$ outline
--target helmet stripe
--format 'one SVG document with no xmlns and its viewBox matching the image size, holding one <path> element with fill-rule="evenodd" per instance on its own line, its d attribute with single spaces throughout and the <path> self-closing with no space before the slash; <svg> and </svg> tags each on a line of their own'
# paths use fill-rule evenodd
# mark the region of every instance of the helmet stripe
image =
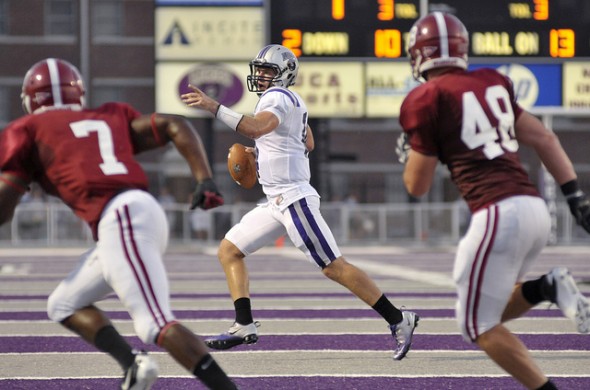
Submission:
<svg viewBox="0 0 590 390">
<path fill-rule="evenodd" d="M 441 54 L 441 57 L 445 58 L 449 56 L 448 33 L 446 24 L 444 16 L 441 12 L 433 12 L 436 21 L 439 34 Z"/>
<path fill-rule="evenodd" d="M 273 45 L 268 45 L 261 49 L 261 50 L 258 55 L 257 58 L 263 58 L 266 53 Z"/>
<path fill-rule="evenodd" d="M 60 87 L 60 80 L 58 67 L 57 62 L 54 58 L 47 59 L 47 63 L 52 89 L 52 94 L 53 98 L 54 106 L 59 106 L 63 105 Z"/>
</svg>

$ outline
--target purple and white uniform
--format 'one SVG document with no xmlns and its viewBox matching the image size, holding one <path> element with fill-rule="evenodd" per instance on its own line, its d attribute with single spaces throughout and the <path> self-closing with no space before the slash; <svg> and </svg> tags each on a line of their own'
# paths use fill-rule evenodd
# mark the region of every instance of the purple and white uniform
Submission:
<svg viewBox="0 0 590 390">
<path fill-rule="evenodd" d="M 240 222 L 230 229 L 225 237 L 237 247 L 246 256 L 271 243 L 286 233 L 295 246 L 305 253 L 310 261 L 322 268 L 341 255 L 331 231 L 320 212 L 320 196 L 310 183 L 310 171 L 308 153 L 306 148 L 307 130 L 307 107 L 298 94 L 285 88 L 273 87 L 265 91 L 256 106 L 254 114 L 263 111 L 272 112 L 279 120 L 279 126 L 271 132 L 256 139 L 255 144 L 257 155 L 257 168 L 259 181 L 267 198 L 267 202 L 260 204 L 242 218 Z"/>
</svg>

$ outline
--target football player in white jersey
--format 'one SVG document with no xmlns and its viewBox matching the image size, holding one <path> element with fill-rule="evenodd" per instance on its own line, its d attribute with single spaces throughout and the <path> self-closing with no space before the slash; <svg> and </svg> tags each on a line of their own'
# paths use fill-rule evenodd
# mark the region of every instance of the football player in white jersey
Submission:
<svg viewBox="0 0 590 390">
<path fill-rule="evenodd" d="M 221 242 L 218 252 L 218 256 L 225 273 L 236 313 L 236 319 L 229 331 L 205 341 L 213 349 L 228 349 L 238 345 L 255 343 L 258 339 L 257 330 L 258 323 L 253 320 L 249 295 L 249 278 L 244 258 L 287 234 L 295 246 L 301 250 L 313 264 L 317 265 L 327 277 L 343 285 L 382 316 L 388 323 L 395 343 L 393 359 L 400 360 L 406 355 L 411 345 L 413 333 L 419 319 L 415 312 L 397 310 L 364 271 L 347 262 L 341 254 L 331 231 L 320 212 L 320 196 L 310 183 L 309 153 L 314 147 L 313 135 L 307 122 L 308 116 L 306 105 L 298 94 L 287 88 L 296 82 L 299 65 L 297 58 L 287 47 L 273 44 L 264 47 L 250 63 L 250 74 L 247 78 L 249 91 L 257 93 L 260 98 L 252 117 L 235 112 L 209 97 L 196 87 L 190 86 L 193 92 L 181 95 L 183 100 L 188 106 L 206 110 L 238 133 L 255 141 L 255 148 L 250 151 L 256 153 L 258 179 L 267 198 L 267 202 L 259 205 L 245 215 L 240 222 L 231 228 Z"/>
</svg>

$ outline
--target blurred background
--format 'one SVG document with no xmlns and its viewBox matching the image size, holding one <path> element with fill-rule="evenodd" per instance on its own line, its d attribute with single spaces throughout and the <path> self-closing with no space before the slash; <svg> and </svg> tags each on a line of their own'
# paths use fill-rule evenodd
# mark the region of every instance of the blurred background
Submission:
<svg viewBox="0 0 590 390">
<path fill-rule="evenodd" d="M 470 31 L 470 67 L 493 66 L 512 78 L 520 103 L 544 121 L 558 135 L 574 163 L 583 189 L 590 193 L 590 28 L 590 2 L 583 0 L 534 0 L 474 2 L 470 0 L 427 1 L 423 0 L 214 0 L 0 0 L 0 128 L 22 115 L 20 93 L 23 76 L 33 63 L 48 57 L 64 58 L 79 67 L 85 80 L 90 107 L 109 101 L 126 101 L 145 114 L 154 111 L 186 115 L 201 134 L 227 205 L 208 212 L 188 210 L 188 202 L 195 185 L 183 160 L 171 145 L 139 156 L 151 180 L 150 190 L 162 203 L 169 215 L 172 244 L 216 244 L 230 227 L 263 196 L 260 185 L 246 191 L 233 182 L 227 172 L 227 149 L 235 142 L 253 144 L 203 112 L 184 106 L 178 97 L 191 82 L 236 111 L 250 115 L 257 101 L 256 95 L 247 91 L 248 62 L 268 43 L 284 44 L 299 56 L 300 68 L 296 89 L 307 102 L 317 147 L 311 155 L 312 182 L 322 196 L 322 211 L 341 245 L 425 245 L 456 244 L 469 222 L 469 212 L 448 177 L 446 167 L 440 166 L 431 192 L 421 200 L 410 197 L 405 191 L 394 149 L 401 130 L 397 118 L 402 99 L 415 85 L 405 53 L 405 36 L 419 16 L 435 9 L 456 14 Z M 0 228 L 0 245 L 31 246 L 61 246 L 92 242 L 88 229 L 63 205 L 34 186 L 19 206 L 12 223 Z M 553 218 L 552 244 L 578 244 L 586 242 L 587 234 L 574 224 L 560 192 L 530 149 L 520 148 L 522 161 L 548 202 Z"/>
</svg>

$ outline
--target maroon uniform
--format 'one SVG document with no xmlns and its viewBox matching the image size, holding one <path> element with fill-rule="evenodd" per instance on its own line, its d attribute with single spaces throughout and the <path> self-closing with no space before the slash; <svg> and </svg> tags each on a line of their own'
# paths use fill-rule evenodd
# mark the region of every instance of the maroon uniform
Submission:
<svg viewBox="0 0 590 390">
<path fill-rule="evenodd" d="M 452 179 L 473 212 L 514 194 L 540 196 L 520 163 L 517 153 L 518 146 L 514 133 L 514 123 L 522 111 L 515 100 L 513 88 L 509 79 L 492 69 L 482 69 L 470 72 L 458 68 L 419 86 L 410 92 L 402 104 L 400 122 L 409 139 L 412 149 L 426 155 L 437 156 L 441 162 L 447 165 Z"/>
<path fill-rule="evenodd" d="M 476 343 L 493 361 L 528 389 L 557 389 L 536 364 L 526 347 L 504 324 L 509 321 L 522 316 L 534 306 L 544 301 L 554 302 L 582 333 L 590 331 L 590 303 L 578 289 L 567 268 L 557 267 L 537 279 L 525 280 L 550 237 L 552 222 L 548 207 L 530 180 L 517 155 L 519 143 L 533 148 L 541 161 L 561 188 L 575 217 L 590 228 L 590 202 L 579 188 L 573 166 L 555 135 L 540 120 L 521 108 L 516 102 L 513 86 L 507 77 L 492 69 L 468 70 L 469 33 L 461 21 L 451 13 L 433 12 L 417 20 L 409 31 L 407 48 L 414 79 L 426 82 L 408 94 L 401 107 L 400 122 L 404 131 L 397 140 L 396 151 L 400 162 L 406 163 L 402 177 L 409 193 L 418 197 L 427 193 L 436 174 L 438 160 L 447 165 L 453 181 L 472 211 L 468 228 L 458 244 L 452 276 L 457 290 L 455 313 L 462 336 L 467 341 Z"/>
<path fill-rule="evenodd" d="M 11 123 L 0 136 L 0 171 L 18 175 L 27 182 L 37 181 L 47 193 L 60 198 L 81 218 L 91 226 L 95 240 L 97 236 L 97 226 L 103 209 L 107 202 L 117 194 L 127 189 L 137 189 L 148 190 L 147 178 L 139 163 L 134 160 L 134 148 L 129 130 L 131 121 L 141 115 L 128 104 L 118 103 L 108 103 L 96 109 L 90 110 L 52 110 L 23 117 Z"/>
<path fill-rule="evenodd" d="M 171 141 L 187 162 L 198 184 L 192 198 L 191 207 L 213 208 L 223 204 L 223 199 L 211 177 L 211 171 L 202 142 L 196 131 L 183 116 L 159 114 L 143 115 L 125 103 L 107 103 L 96 109 L 86 109 L 84 84 L 78 68 L 66 61 L 56 58 L 48 58 L 35 63 L 24 76 L 21 96 L 23 108 L 27 115 L 10 123 L 0 134 L 0 224 L 10 221 L 29 183 L 36 182 L 48 193 L 59 198 L 91 226 L 96 245 L 81 255 L 78 266 L 64 278 L 50 295 L 47 302 L 47 314 L 50 319 L 81 336 L 85 341 L 114 358 L 123 370 L 124 376 L 118 389 L 151 389 L 158 376 L 158 364 L 145 351 L 136 351 L 114 327 L 105 312 L 96 307 L 95 303 L 114 293 L 129 314 L 136 334 L 143 343 L 160 345 L 178 362 L 206 384 L 215 384 L 216 388 L 236 389 L 233 383 L 210 355 L 204 342 L 176 320 L 170 306 L 170 289 L 162 258 L 168 246 L 169 227 L 165 212 L 160 203 L 147 191 L 148 183 L 145 173 L 134 157 L 136 153 L 154 149 Z"/>
</svg>

